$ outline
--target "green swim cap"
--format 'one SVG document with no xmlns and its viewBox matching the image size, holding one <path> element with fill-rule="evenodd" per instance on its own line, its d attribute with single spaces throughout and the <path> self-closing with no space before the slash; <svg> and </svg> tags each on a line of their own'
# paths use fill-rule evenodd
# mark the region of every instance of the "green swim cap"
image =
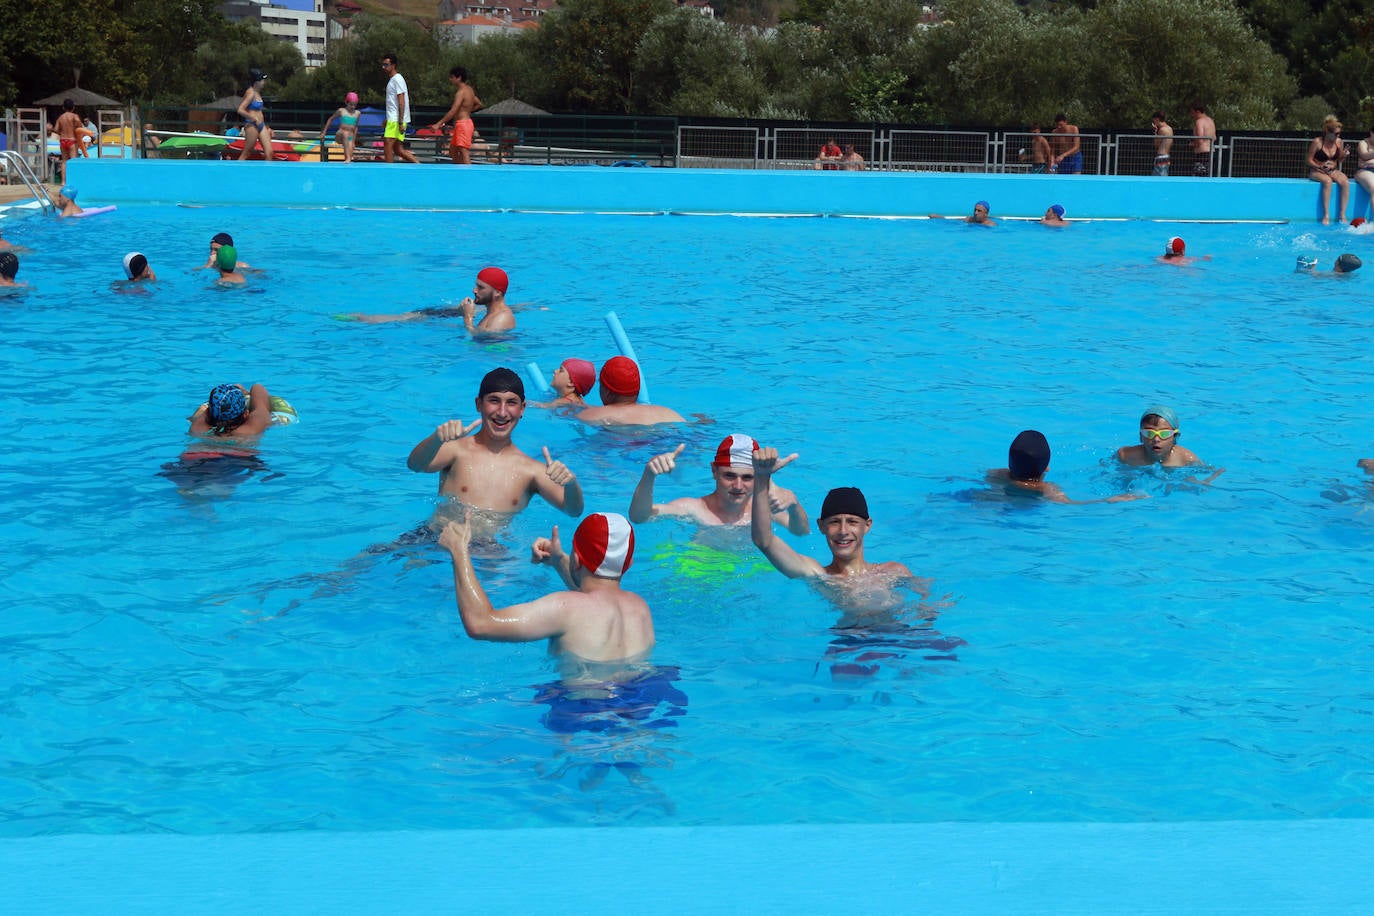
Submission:
<svg viewBox="0 0 1374 916">
<path fill-rule="evenodd" d="M 220 270 L 229 271 L 233 271 L 237 262 L 237 257 L 236 250 L 233 246 L 227 245 L 223 245 L 217 250 L 216 257 L 216 265 Z"/>
</svg>

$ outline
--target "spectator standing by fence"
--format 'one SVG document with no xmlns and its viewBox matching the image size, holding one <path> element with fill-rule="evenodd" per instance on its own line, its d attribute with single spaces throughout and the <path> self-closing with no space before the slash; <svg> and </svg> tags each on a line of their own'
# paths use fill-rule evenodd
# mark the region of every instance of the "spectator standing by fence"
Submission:
<svg viewBox="0 0 1374 916">
<path fill-rule="evenodd" d="M 1190 114 L 1194 121 L 1193 136 L 1191 143 L 1195 158 L 1194 173 L 1196 177 L 1210 177 L 1212 173 L 1211 166 L 1212 143 L 1217 139 L 1215 121 L 1208 115 L 1202 102 L 1196 101 L 1190 106 Z"/>
<path fill-rule="evenodd" d="M 1055 126 L 1052 132 L 1056 137 L 1051 140 L 1055 153 L 1051 163 L 1051 170 L 1060 174 L 1081 174 L 1083 161 L 1078 126 L 1068 123 L 1065 113 L 1055 115 Z"/>
<path fill-rule="evenodd" d="M 1155 145 L 1155 153 L 1152 171 L 1152 175 L 1162 177 L 1169 176 L 1170 156 L 1174 133 L 1172 128 L 1167 122 L 1165 114 L 1162 110 L 1156 110 L 1151 118 L 1152 129 L 1156 136 Z"/>
</svg>

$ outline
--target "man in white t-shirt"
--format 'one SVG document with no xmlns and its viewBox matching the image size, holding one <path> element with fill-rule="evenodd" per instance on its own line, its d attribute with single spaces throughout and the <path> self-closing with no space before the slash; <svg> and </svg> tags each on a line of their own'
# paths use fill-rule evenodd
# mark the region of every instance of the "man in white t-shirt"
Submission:
<svg viewBox="0 0 1374 916">
<path fill-rule="evenodd" d="M 410 119 L 410 109 L 407 84 L 404 78 L 397 70 L 397 61 L 394 53 L 382 57 L 382 68 L 389 76 L 385 94 L 386 122 L 384 132 L 384 161 L 393 162 L 398 155 L 402 160 L 412 163 L 419 162 L 413 153 L 404 145 L 406 129 Z"/>
</svg>

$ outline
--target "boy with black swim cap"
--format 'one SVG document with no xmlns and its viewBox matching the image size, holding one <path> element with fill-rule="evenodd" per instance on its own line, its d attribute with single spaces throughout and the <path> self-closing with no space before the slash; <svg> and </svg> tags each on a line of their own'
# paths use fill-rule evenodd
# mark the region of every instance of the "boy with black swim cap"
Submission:
<svg viewBox="0 0 1374 916">
<path fill-rule="evenodd" d="M 1099 500 L 1078 501 L 1069 498 L 1059 486 L 1044 479 L 1050 462 L 1051 450 L 1046 437 L 1038 430 L 1024 430 L 1015 437 L 1009 448 L 1007 468 L 990 470 L 987 475 L 989 482 L 1003 485 L 1010 492 L 1038 495 L 1058 503 L 1085 504 L 1095 502 L 1116 502 L 1144 498 L 1146 494 L 1119 494 Z"/>
<path fill-rule="evenodd" d="M 475 403 L 481 418 L 465 426 L 462 420 L 448 420 L 413 448 L 406 465 L 414 472 L 440 473 L 439 494 L 455 499 L 472 508 L 509 515 L 522 510 L 536 493 L 569 516 L 578 517 L 583 510 L 583 494 L 574 473 L 561 462 L 553 460 L 547 447 L 543 449 L 543 463 L 529 457 L 512 443 L 512 435 L 525 410 L 525 391 L 519 375 L 505 367 L 492 370 L 483 377 Z"/>
<path fill-rule="evenodd" d="M 0 251 L 0 286 L 11 287 L 23 285 L 14 282 L 19 268 L 19 258 L 13 251 Z"/>
<path fill-rule="evenodd" d="M 865 498 L 859 489 L 852 487 L 833 488 L 825 497 L 817 525 L 832 552 L 831 562 L 827 565 L 799 554 L 773 534 L 768 492 L 772 474 L 782 463 L 775 448 L 760 448 L 752 454 L 755 475 L 751 527 L 753 541 L 777 569 L 790 578 L 798 578 L 854 580 L 875 575 L 891 580 L 914 577 L 903 563 L 892 561 L 875 563 L 867 561 L 864 554 L 864 538 L 872 526 Z"/>
</svg>

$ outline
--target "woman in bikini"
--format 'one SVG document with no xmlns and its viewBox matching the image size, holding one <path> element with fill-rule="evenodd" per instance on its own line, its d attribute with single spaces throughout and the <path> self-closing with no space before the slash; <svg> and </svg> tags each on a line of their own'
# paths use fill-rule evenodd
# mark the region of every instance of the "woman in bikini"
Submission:
<svg viewBox="0 0 1374 916">
<path fill-rule="evenodd" d="M 1334 182 L 1339 188 L 1339 222 L 1345 223 L 1349 191 L 1349 181 L 1341 169 L 1341 162 L 1347 153 L 1341 138 L 1341 124 L 1334 115 L 1328 115 L 1324 121 L 1324 133 L 1313 140 L 1309 147 L 1307 162 L 1310 168 L 1308 178 L 1321 183 L 1321 224 L 1329 224 L 1331 186 Z"/>
<path fill-rule="evenodd" d="M 244 147 L 239 157 L 240 161 L 250 158 L 255 146 L 261 145 L 264 161 L 272 160 L 272 137 L 270 128 L 265 124 L 264 104 L 261 92 L 267 77 L 261 70 L 253 69 L 250 72 L 250 86 L 245 92 L 238 108 L 238 113 L 243 120 Z"/>
</svg>

